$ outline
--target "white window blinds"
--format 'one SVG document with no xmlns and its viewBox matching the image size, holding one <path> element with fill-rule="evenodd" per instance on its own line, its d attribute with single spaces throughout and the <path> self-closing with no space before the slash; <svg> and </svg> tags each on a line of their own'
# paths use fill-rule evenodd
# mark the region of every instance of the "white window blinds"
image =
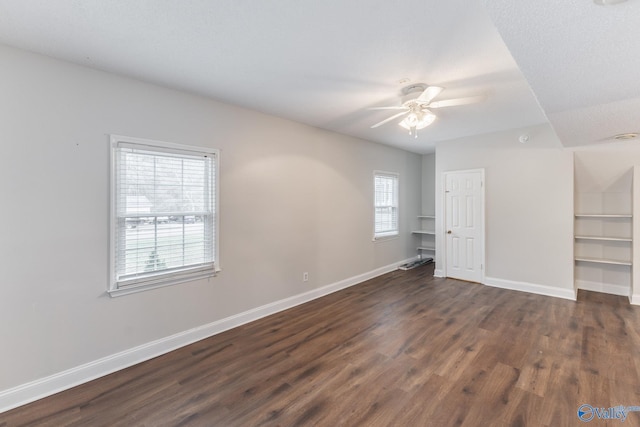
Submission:
<svg viewBox="0 0 640 427">
<path fill-rule="evenodd" d="M 214 274 L 216 254 L 216 181 L 217 153 L 178 148 L 171 144 L 141 144 L 120 138 L 113 143 L 112 218 L 113 234 L 113 277 L 112 290 L 134 287 L 152 287 L 179 282 Z"/>
<path fill-rule="evenodd" d="M 374 238 L 397 235 L 399 230 L 398 221 L 398 175 L 393 173 L 383 172 L 374 172 L 374 200 L 375 204 L 374 221 Z"/>
</svg>

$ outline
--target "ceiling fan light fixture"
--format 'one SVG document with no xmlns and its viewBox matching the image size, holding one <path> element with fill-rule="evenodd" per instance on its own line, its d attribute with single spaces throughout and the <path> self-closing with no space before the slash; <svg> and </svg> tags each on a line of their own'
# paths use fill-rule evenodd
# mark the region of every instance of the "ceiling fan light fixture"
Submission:
<svg viewBox="0 0 640 427">
<path fill-rule="evenodd" d="M 404 119 L 399 123 L 400 126 L 408 130 L 409 130 L 409 134 L 417 138 L 417 130 L 422 129 L 432 124 L 436 117 L 431 111 L 427 110 L 420 110 L 418 111 L 413 111 Z"/>
<path fill-rule="evenodd" d="M 421 113 L 412 112 L 404 119 L 398 124 L 408 130 L 416 129 L 417 130 L 423 129 L 433 123 L 436 117 L 435 115 L 429 111 Z"/>
<path fill-rule="evenodd" d="M 417 138 L 417 131 L 431 125 L 437 116 L 431 112 L 431 108 L 438 108 L 460 106 L 479 102 L 487 98 L 483 95 L 466 97 L 462 98 L 446 99 L 437 101 L 433 101 L 445 88 L 437 86 L 429 86 L 423 83 L 414 83 L 402 89 L 401 105 L 370 107 L 369 110 L 395 110 L 399 112 L 371 126 L 372 129 L 376 128 L 400 117 L 405 117 L 398 124 L 405 129 L 409 130 L 409 134 Z"/>
</svg>

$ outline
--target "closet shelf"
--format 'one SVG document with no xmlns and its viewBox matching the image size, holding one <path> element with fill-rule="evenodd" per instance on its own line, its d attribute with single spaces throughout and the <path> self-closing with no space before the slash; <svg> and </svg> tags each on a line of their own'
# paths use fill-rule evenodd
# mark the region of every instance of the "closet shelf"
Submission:
<svg viewBox="0 0 640 427">
<path fill-rule="evenodd" d="M 634 217 L 630 214 L 575 214 L 576 219 L 577 218 L 631 218 Z"/>
<path fill-rule="evenodd" d="M 621 237 L 599 236 L 594 236 L 576 235 L 575 238 L 577 240 L 595 240 L 600 241 L 623 242 L 632 242 L 632 239 L 629 237 Z"/>
<path fill-rule="evenodd" d="M 421 229 L 412 231 L 412 234 L 420 236 L 421 241 L 417 249 L 420 258 L 421 260 L 423 256 L 422 252 L 426 251 L 428 257 L 435 257 L 435 230 Z M 435 215 L 418 215 L 417 217 L 420 221 L 420 227 L 434 228 L 433 221 L 435 219 Z M 427 224 L 423 223 L 426 219 Z"/>
<path fill-rule="evenodd" d="M 577 257 L 576 256 L 575 261 L 579 262 L 583 262 L 603 264 L 620 265 L 629 266 L 633 265 L 631 261 L 627 261 L 610 259 L 597 258 L 583 257 Z"/>
</svg>

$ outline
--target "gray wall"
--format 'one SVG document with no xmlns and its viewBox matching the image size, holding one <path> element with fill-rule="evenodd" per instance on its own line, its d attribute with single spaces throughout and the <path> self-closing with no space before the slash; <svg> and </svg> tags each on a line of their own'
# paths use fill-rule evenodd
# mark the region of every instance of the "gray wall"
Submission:
<svg viewBox="0 0 640 427">
<path fill-rule="evenodd" d="M 200 97 L 0 46 L 0 128 L 2 132 L 2 155 L 0 159 L 1 212 L 2 297 L 0 301 L 0 335 L 3 347 L 0 392 L 140 345 L 380 268 L 415 255 L 415 241 L 410 233 L 421 207 L 421 156 L 374 143 L 351 138 Z M 117 298 L 107 297 L 108 262 L 108 137 L 111 133 L 221 149 L 221 202 L 220 250 L 222 271 L 217 277 Z M 372 174 L 375 169 L 400 172 L 401 237 L 373 243 Z M 310 272 L 310 282 L 302 283 L 302 272 Z"/>
<path fill-rule="evenodd" d="M 441 178 L 444 171 L 485 168 L 486 283 L 499 286 L 569 297 L 574 293 L 573 278 L 573 152 L 563 149 L 551 127 L 545 124 L 535 127 L 465 138 L 439 143 L 436 148 L 437 163 L 436 170 L 436 210 L 438 214 L 436 244 L 437 252 L 436 269 L 442 268 L 444 195 Z M 531 136 L 529 143 L 521 144 L 517 139 L 523 132 Z"/>
<path fill-rule="evenodd" d="M 435 212 L 435 202 L 436 180 L 436 157 L 435 153 L 422 155 L 422 208 L 421 213 L 427 215 L 433 215 Z"/>
</svg>

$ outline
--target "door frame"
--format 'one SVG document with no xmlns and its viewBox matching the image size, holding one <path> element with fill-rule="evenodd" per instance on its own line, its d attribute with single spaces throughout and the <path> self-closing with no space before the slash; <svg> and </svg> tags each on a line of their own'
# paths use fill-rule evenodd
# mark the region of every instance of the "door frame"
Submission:
<svg viewBox="0 0 640 427">
<path fill-rule="evenodd" d="M 484 167 L 475 169 L 470 169 L 446 171 L 442 173 L 442 213 L 442 226 L 440 231 L 440 235 L 442 243 L 442 253 L 441 257 L 442 263 L 442 270 L 443 277 L 447 277 L 447 235 L 446 231 L 447 227 L 447 205 L 446 201 L 447 193 L 446 187 L 447 181 L 447 176 L 462 173 L 480 173 L 481 181 L 481 189 L 480 196 L 481 208 L 480 210 L 481 220 L 480 224 L 481 228 L 481 279 L 480 283 L 485 285 L 486 269 L 486 229 L 485 208 L 486 210 L 485 195 L 486 188 L 485 171 Z"/>
</svg>

